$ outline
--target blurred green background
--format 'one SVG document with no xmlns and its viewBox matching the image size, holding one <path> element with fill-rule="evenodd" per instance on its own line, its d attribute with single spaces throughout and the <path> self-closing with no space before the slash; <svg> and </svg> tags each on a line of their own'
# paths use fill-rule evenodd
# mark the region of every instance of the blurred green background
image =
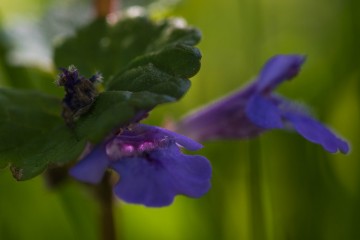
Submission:
<svg viewBox="0 0 360 240">
<path fill-rule="evenodd" d="M 226 0 L 220 1 L 184 0 L 180 2 L 168 1 L 166 11 L 158 5 L 150 5 L 155 18 L 166 16 L 182 16 L 191 24 L 201 29 L 204 38 L 199 46 L 203 54 L 202 68 L 198 75 L 192 79 L 192 88 L 180 102 L 158 107 L 146 122 L 161 125 L 165 118 L 179 118 L 190 110 L 224 95 L 240 87 L 256 75 L 265 61 L 273 55 L 281 53 L 304 53 L 309 57 L 297 79 L 282 85 L 278 91 L 285 96 L 311 106 L 318 119 L 332 127 L 351 143 L 352 149 L 348 155 L 326 153 L 320 146 L 309 143 L 295 133 L 281 131 L 268 132 L 257 139 L 246 141 L 227 141 L 206 143 L 201 153 L 209 159 L 213 166 L 212 190 L 201 199 L 191 199 L 179 196 L 169 208 L 153 209 L 116 202 L 116 221 L 119 239 L 195 240 L 243 239 L 247 240 L 360 239 L 360 164 L 359 159 L 360 123 L 360 2 L 356 0 L 292 0 Z M 16 182 L 7 169 L 0 170 L 0 240 L 47 239 L 98 239 L 97 221 L 98 209 L 91 196 L 80 184 L 71 181 L 56 191 L 49 189 L 41 176 L 27 182 Z M 71 34 L 74 26 L 79 26 L 87 21 L 92 13 L 91 1 L 0 0 L 0 24 L 5 34 L 17 38 L 19 42 L 7 42 L 2 38 L 2 46 L 16 46 L 18 51 L 11 59 L 16 66 L 7 66 L 8 49 L 0 48 L 0 85 L 29 88 L 52 89 L 55 94 L 62 93 L 52 85 L 52 75 L 39 71 L 38 66 L 52 67 L 48 64 L 51 57 L 50 47 L 61 34 Z M 59 13 L 67 15 L 67 21 L 60 21 Z M 34 68 L 22 67 L 30 62 Z M 33 79 L 33 83 L 27 83 L 25 79 Z M 44 79 L 40 84 L 36 79 Z"/>
</svg>

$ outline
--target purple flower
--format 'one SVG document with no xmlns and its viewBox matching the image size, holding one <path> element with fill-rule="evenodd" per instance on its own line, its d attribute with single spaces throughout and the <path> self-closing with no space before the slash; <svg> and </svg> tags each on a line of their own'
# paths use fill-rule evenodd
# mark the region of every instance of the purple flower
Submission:
<svg viewBox="0 0 360 240">
<path fill-rule="evenodd" d="M 120 179 L 114 187 L 115 194 L 123 200 L 129 203 L 141 204 L 152 207 L 158 207 L 170 205 L 176 195 L 181 194 L 196 198 L 200 197 L 208 191 L 210 187 L 211 169 L 210 163 L 205 157 L 196 155 L 186 155 L 181 152 L 180 146 L 192 151 L 202 148 L 202 145 L 189 138 L 162 128 L 141 124 L 134 124 L 127 128 L 123 129 L 115 136 L 108 140 L 103 142 L 97 146 L 70 170 L 70 175 L 81 181 L 92 183 L 99 183 L 107 169 L 110 168 L 119 174 Z"/>
<path fill-rule="evenodd" d="M 302 136 L 309 141 L 321 145 L 328 152 L 334 153 L 339 150 L 343 153 L 347 153 L 349 149 L 348 143 L 337 136 L 331 131 L 319 122 L 313 118 L 301 107 L 271 92 L 281 83 L 296 76 L 305 60 L 305 57 L 301 55 L 278 55 L 273 57 L 266 63 L 257 79 L 242 90 L 235 93 L 205 107 L 181 120 L 176 126 L 176 131 L 200 141 L 219 139 L 238 139 L 254 137 L 270 129 L 294 129 Z"/>
</svg>

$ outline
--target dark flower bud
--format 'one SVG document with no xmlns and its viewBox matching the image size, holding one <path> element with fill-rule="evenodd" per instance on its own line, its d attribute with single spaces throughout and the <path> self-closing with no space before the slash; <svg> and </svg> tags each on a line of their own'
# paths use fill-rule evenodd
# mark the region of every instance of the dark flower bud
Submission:
<svg viewBox="0 0 360 240">
<path fill-rule="evenodd" d="M 77 118 L 81 115 L 87 112 L 96 99 L 98 92 L 96 88 L 96 84 L 102 82 L 102 77 L 100 73 L 97 73 L 88 79 L 83 76 L 79 75 L 79 73 L 75 66 L 71 65 L 66 69 L 64 68 L 60 68 L 61 72 L 58 76 L 56 82 L 58 86 L 63 86 L 65 90 L 65 95 L 63 99 L 63 108 L 62 115 L 65 121 L 68 125 L 72 125 Z"/>
</svg>

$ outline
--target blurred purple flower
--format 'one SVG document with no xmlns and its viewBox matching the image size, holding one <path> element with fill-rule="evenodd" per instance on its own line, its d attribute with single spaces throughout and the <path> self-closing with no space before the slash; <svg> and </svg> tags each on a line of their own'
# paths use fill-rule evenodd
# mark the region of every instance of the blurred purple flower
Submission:
<svg viewBox="0 0 360 240">
<path fill-rule="evenodd" d="M 314 119 L 303 109 L 297 105 L 271 92 L 281 83 L 296 76 L 305 60 L 305 57 L 301 55 L 276 55 L 267 62 L 261 71 L 257 79 L 242 90 L 235 93 L 205 107 L 182 119 L 175 127 L 176 131 L 180 133 L 188 136 L 198 141 L 202 141 L 220 139 L 238 139 L 254 137 L 270 129 L 294 129 L 302 136 L 309 141 L 321 145 L 327 152 L 334 153 L 339 150 L 343 153 L 347 153 L 349 149 L 348 143 L 340 138 L 319 122 Z"/>
<path fill-rule="evenodd" d="M 134 124 L 129 127 L 124 129 L 114 137 L 98 145 L 78 163 L 70 170 L 70 175 L 81 181 L 92 183 L 99 183 L 107 169 L 110 168 L 119 174 L 120 178 L 114 188 L 115 194 L 120 198 L 129 203 L 141 204 L 152 207 L 160 207 L 170 205 L 176 195 L 181 194 L 196 198 L 200 197 L 208 191 L 210 187 L 211 169 L 210 163 L 205 157 L 196 155 L 192 156 L 183 154 L 180 149 L 180 146 L 192 151 L 202 148 L 202 145 L 189 138 L 162 128 L 141 124 Z"/>
</svg>

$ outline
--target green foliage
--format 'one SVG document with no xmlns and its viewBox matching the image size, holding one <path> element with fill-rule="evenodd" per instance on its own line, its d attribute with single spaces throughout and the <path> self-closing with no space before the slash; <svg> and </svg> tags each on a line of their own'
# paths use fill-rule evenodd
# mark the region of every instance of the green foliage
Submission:
<svg viewBox="0 0 360 240">
<path fill-rule="evenodd" d="M 73 126 L 66 126 L 61 116 L 61 100 L 54 96 L 32 90 L 6 89 L 0 89 L 0 168 L 10 165 L 14 177 L 18 180 L 27 180 L 39 174 L 49 166 L 57 166 L 66 164 L 71 161 L 78 159 L 87 142 L 96 144 L 120 127 L 142 119 L 158 104 L 175 101 L 185 93 L 190 85 L 188 78 L 196 74 L 200 67 L 201 54 L 193 45 L 197 44 L 200 39 L 200 33 L 194 28 L 178 27 L 177 21 L 172 20 L 155 23 L 144 17 L 137 18 L 127 18 L 113 26 L 109 26 L 103 19 L 96 20 L 80 30 L 74 38 L 69 39 L 55 50 L 55 61 L 57 66 L 62 67 L 72 64 L 78 67 L 80 74 L 91 75 L 96 69 L 104 74 L 106 91 L 101 93 L 89 110 L 76 121 Z M 27 79 L 15 74 L 12 66 L 7 65 L 8 75 L 12 87 L 31 88 L 31 84 L 27 86 Z M 23 73 L 27 76 L 25 67 Z M 112 76 L 111 81 L 105 81 Z"/>
<path fill-rule="evenodd" d="M 0 94 L 1 103 L 0 108 L 0 113 L 1 123 L 0 128 L 1 132 L 0 143 L 0 166 L 5 167 L 9 162 L 11 165 L 11 169 L 14 176 L 17 180 L 26 180 L 35 176 L 42 172 L 49 165 L 62 165 L 77 159 L 83 150 L 87 141 L 94 143 L 99 142 L 116 128 L 123 126 L 130 123 L 134 120 L 142 117 L 148 111 L 158 104 L 173 100 L 166 96 L 156 95 L 148 92 L 138 93 L 115 91 L 104 92 L 98 96 L 97 100 L 90 110 L 76 122 L 74 127 L 66 126 L 59 115 L 60 111 L 60 101 L 52 96 L 43 94 L 39 92 L 31 91 L 8 89 L 1 89 Z"/>
<path fill-rule="evenodd" d="M 0 161 L 3 166 L 8 162 L 12 163 L 14 176 L 19 179 L 26 178 L 28 174 L 27 170 L 24 172 L 16 166 L 24 165 L 24 169 L 31 165 L 35 168 L 30 167 L 29 171 L 29 175 L 34 175 L 44 168 L 43 160 L 45 156 L 41 156 L 38 160 L 35 156 L 42 152 L 40 149 L 45 148 L 52 136 L 52 129 L 63 122 L 59 115 L 61 105 L 59 100 L 51 96 L 34 91 L 17 90 L 9 89 L 0 89 L 0 123 L 1 134 L 0 141 Z M 35 158 L 34 161 L 27 160 L 30 158 Z"/>
<path fill-rule="evenodd" d="M 128 124 L 135 120 L 141 120 L 145 114 L 154 107 L 159 104 L 173 100 L 166 96 L 157 95 L 146 92 L 136 93 L 117 91 L 107 91 L 100 94 L 89 112 L 84 115 L 76 124 L 75 131 L 77 136 L 82 139 L 87 139 L 94 143 L 98 142 L 105 137 L 115 129 Z"/>
<path fill-rule="evenodd" d="M 180 19 L 174 19 L 155 23 L 144 17 L 123 19 L 113 26 L 108 25 L 104 19 L 96 20 L 80 30 L 76 36 L 66 41 L 55 49 L 55 62 L 57 66 L 67 66 L 73 63 L 83 75 L 89 76 L 99 70 L 104 76 L 105 84 L 108 90 L 143 91 L 149 91 L 179 98 L 186 92 L 190 85 L 188 78 L 199 72 L 201 55 L 198 49 L 193 46 L 199 42 L 201 35 L 197 29 L 184 26 Z"/>
</svg>

